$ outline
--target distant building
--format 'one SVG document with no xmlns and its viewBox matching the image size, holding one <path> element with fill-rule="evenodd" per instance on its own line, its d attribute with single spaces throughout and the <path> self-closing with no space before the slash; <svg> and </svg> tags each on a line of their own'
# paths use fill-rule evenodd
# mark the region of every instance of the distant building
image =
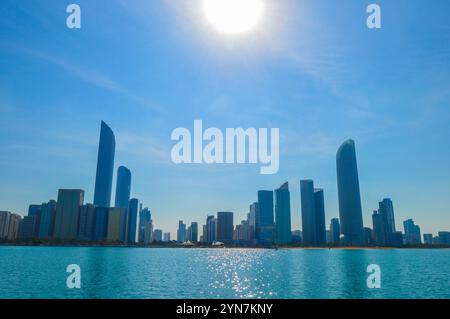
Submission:
<svg viewBox="0 0 450 319">
<path fill-rule="evenodd" d="M 450 232 L 446 231 L 440 231 L 442 232 L 438 232 L 439 242 L 441 244 L 446 245 L 450 245 Z"/>
<path fill-rule="evenodd" d="M 163 233 L 161 229 L 155 229 L 153 232 L 153 241 L 160 242 L 163 240 Z"/>
<path fill-rule="evenodd" d="M 233 240 L 240 242 L 249 242 L 250 240 L 249 224 L 248 220 L 242 220 L 240 224 L 235 226 L 234 234 L 233 235 Z"/>
<path fill-rule="evenodd" d="M 0 211 L 0 239 L 5 239 L 7 238 L 10 221 L 10 219 L 11 213 L 7 211 Z"/>
<path fill-rule="evenodd" d="M 147 207 L 143 209 L 140 209 L 139 218 L 139 236 L 138 234 L 139 241 L 140 243 L 144 243 L 145 232 L 145 228 L 148 222 L 150 222 L 152 219 L 151 212 Z"/>
<path fill-rule="evenodd" d="M 342 237 L 343 243 L 353 245 L 358 245 L 364 243 L 364 237 L 362 211 L 359 185 L 359 181 L 355 148 L 355 144 L 353 140 L 349 139 L 342 144 L 338 150 L 336 156 L 338 194 L 339 208 L 340 230 Z"/>
<path fill-rule="evenodd" d="M 372 231 L 372 229 L 368 227 L 364 227 L 364 243 L 365 245 L 369 245 L 373 244 Z"/>
<path fill-rule="evenodd" d="M 39 232 L 39 238 L 51 238 L 54 236 L 54 232 L 56 212 L 56 208 L 57 204 L 55 200 L 51 200 L 47 203 L 43 203 L 41 206 L 41 214 Z"/>
<path fill-rule="evenodd" d="M 153 239 L 153 224 L 151 219 L 150 221 L 146 221 L 144 224 L 144 244 L 148 244 L 152 243 Z"/>
<path fill-rule="evenodd" d="M 84 199 L 84 191 L 79 189 L 60 189 L 58 192 L 58 196 L 56 208 L 55 222 L 54 235 L 55 238 L 64 239 L 77 239 L 78 227 L 79 207 L 83 205 Z"/>
<path fill-rule="evenodd" d="M 303 244 L 308 245 L 320 245 L 326 243 L 325 215 L 324 208 L 324 202 L 323 191 L 320 189 L 314 189 L 314 185 L 312 180 L 301 180 L 300 183 L 301 200 L 302 222 Z"/>
<path fill-rule="evenodd" d="M 34 238 L 34 229 L 35 231 L 37 221 L 36 220 L 36 216 L 25 216 L 23 219 L 19 229 L 19 233 L 18 238 L 21 239 L 29 239 Z"/>
<path fill-rule="evenodd" d="M 433 243 L 433 235 L 431 234 L 423 234 L 423 238 L 424 244 L 428 245 L 432 245 Z"/>
<path fill-rule="evenodd" d="M 109 126 L 104 122 L 102 120 L 100 135 L 98 153 L 97 165 L 94 195 L 94 205 L 102 207 L 110 207 L 113 174 L 115 151 L 115 137 L 113 132 Z"/>
<path fill-rule="evenodd" d="M 258 202 L 259 223 L 257 223 L 257 227 L 260 227 L 257 230 L 257 242 L 264 244 L 272 244 L 275 239 L 274 211 L 274 205 L 273 198 L 274 196 L 273 191 L 261 190 L 257 192 Z"/>
<path fill-rule="evenodd" d="M 189 240 L 193 242 L 198 242 L 198 223 L 196 222 L 192 222 L 190 226 L 190 233 Z"/>
<path fill-rule="evenodd" d="M 216 241 L 227 243 L 232 242 L 233 238 L 233 213 L 231 212 L 218 212 L 217 214 L 217 218 Z"/>
<path fill-rule="evenodd" d="M 6 238 L 9 240 L 17 240 L 19 234 L 19 230 L 22 223 L 22 218 L 20 215 L 12 213 L 10 216 L 9 220 L 9 224 Z"/>
<path fill-rule="evenodd" d="M 249 222 L 250 227 L 252 227 L 251 231 L 253 231 L 253 236 L 252 241 L 253 239 L 256 243 L 260 237 L 260 213 L 259 206 L 258 202 L 255 202 L 250 205 L 249 214 Z"/>
<path fill-rule="evenodd" d="M 117 173 L 116 189 L 115 198 L 115 207 L 128 208 L 129 203 L 130 199 L 131 187 L 131 171 L 124 166 L 119 166 Z M 136 210 L 137 212 L 137 207 Z"/>
<path fill-rule="evenodd" d="M 163 234 L 163 240 L 164 242 L 168 242 L 172 240 L 171 239 L 170 232 L 167 232 Z"/>
<path fill-rule="evenodd" d="M 208 216 L 206 222 L 206 231 L 207 229 L 206 236 L 206 242 L 209 243 L 214 243 L 212 242 L 216 241 L 216 226 L 217 222 L 214 216 L 210 215 L 212 216 Z"/>
<path fill-rule="evenodd" d="M 181 219 L 179 222 L 177 233 L 177 241 L 180 242 L 185 242 L 186 240 L 186 226 Z"/>
<path fill-rule="evenodd" d="M 132 198 L 129 202 L 127 217 L 127 224 L 126 241 L 129 243 L 134 243 L 138 242 L 139 232 L 138 233 L 139 223 L 139 216 L 138 212 L 139 206 L 139 200 L 135 198 Z"/>
<path fill-rule="evenodd" d="M 28 216 L 33 217 L 34 217 L 35 221 L 34 222 L 34 228 L 33 228 L 31 237 L 33 238 L 37 238 L 39 235 L 39 230 L 41 215 L 42 209 L 41 205 L 33 204 L 34 205 L 29 205 L 28 214 Z"/>
<path fill-rule="evenodd" d="M 411 218 L 403 222 L 404 227 L 405 239 L 405 244 L 410 245 L 422 244 L 421 243 L 421 235 L 420 228 L 417 224 L 416 226 Z"/>
<path fill-rule="evenodd" d="M 108 228 L 108 224 L 109 208 L 107 207 L 95 207 L 95 214 L 94 233 L 93 240 L 101 242 L 106 241 L 107 237 Z"/>
<path fill-rule="evenodd" d="M 291 242 L 291 218 L 290 197 L 289 186 L 287 181 L 277 189 L 275 191 L 275 210 L 276 240 L 275 240 L 277 244 L 287 244 Z"/>
<path fill-rule="evenodd" d="M 302 234 L 301 230 L 295 230 L 291 232 L 292 236 L 292 241 L 293 243 L 297 243 L 297 244 L 302 242 Z"/>
<path fill-rule="evenodd" d="M 108 214 L 108 219 L 107 242 L 115 242 L 124 241 L 123 233 L 124 229 L 123 222 L 126 211 L 124 208 L 116 207 L 110 207 Z"/>
<path fill-rule="evenodd" d="M 339 244 L 340 234 L 340 228 L 339 219 L 337 218 L 332 218 L 330 223 L 330 227 L 331 243 L 335 244 Z"/>
<path fill-rule="evenodd" d="M 78 239 L 86 241 L 90 241 L 94 239 L 95 223 L 95 206 L 92 204 L 87 204 L 80 206 L 79 211 L 78 236 Z"/>
</svg>

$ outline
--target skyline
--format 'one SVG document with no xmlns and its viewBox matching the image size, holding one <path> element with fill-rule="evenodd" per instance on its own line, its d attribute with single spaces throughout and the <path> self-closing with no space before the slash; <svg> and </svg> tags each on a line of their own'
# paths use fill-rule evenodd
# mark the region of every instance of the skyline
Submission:
<svg viewBox="0 0 450 319">
<path fill-rule="evenodd" d="M 205 216 L 220 211 L 234 211 L 237 223 L 244 218 L 250 203 L 256 200 L 258 189 L 274 189 L 286 181 L 290 183 L 292 229 L 301 229 L 299 180 L 311 179 L 324 190 L 326 222 L 339 215 L 334 160 L 336 150 L 343 140 L 351 136 L 358 141 L 358 164 L 364 225 L 371 225 L 372 212 L 383 197 L 393 199 L 397 226 L 412 216 L 426 234 L 450 228 L 448 213 L 450 205 L 449 134 L 449 44 L 445 13 L 449 2 L 439 1 L 440 5 L 430 6 L 414 1 L 405 4 L 380 1 L 385 19 L 379 33 L 370 32 L 359 24 L 367 15 L 357 4 L 342 3 L 342 14 L 335 14 L 335 6 L 323 1 L 308 3 L 283 2 L 273 11 L 287 19 L 272 19 L 274 24 L 248 38 L 231 39 L 196 29 L 202 18 L 192 20 L 180 7 L 164 4 L 157 10 L 138 0 L 132 7 L 122 2 L 110 2 L 106 14 L 99 4 L 79 1 L 84 13 L 82 29 L 73 33 L 61 26 L 60 19 L 65 22 L 65 12 L 49 1 L 38 6 L 29 1 L 19 3 L 4 1 L 6 15 L 0 16 L 0 59 L 3 72 L 0 78 L 0 165 L 0 197 L 1 209 L 26 215 L 28 204 L 56 199 L 58 188 L 82 188 L 87 202 L 93 202 L 98 122 L 103 119 L 114 128 L 117 138 L 116 164 L 113 169 L 115 186 L 118 164 L 124 164 L 133 174 L 132 196 L 149 206 L 159 228 L 176 233 L 176 221 L 184 214 L 183 221 L 203 221 Z M 254 166 L 240 165 L 174 165 L 170 161 L 170 131 L 177 127 L 191 127 L 196 118 L 202 119 L 207 127 L 280 127 L 280 172 L 273 176 L 260 176 Z M 349 34 L 356 44 L 348 43 Z M 13 24 L 7 16 L 17 18 Z"/>
</svg>

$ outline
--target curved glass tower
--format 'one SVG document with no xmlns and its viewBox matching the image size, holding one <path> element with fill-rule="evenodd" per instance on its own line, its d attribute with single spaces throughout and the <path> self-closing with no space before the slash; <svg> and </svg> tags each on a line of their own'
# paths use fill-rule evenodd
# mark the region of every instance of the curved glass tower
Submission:
<svg viewBox="0 0 450 319">
<path fill-rule="evenodd" d="M 99 145 L 97 166 L 94 196 L 94 205 L 104 207 L 109 207 L 110 205 L 112 184 L 115 149 L 115 138 L 113 132 L 106 123 L 102 121 L 101 124 L 101 128 Z"/>
<path fill-rule="evenodd" d="M 118 167 L 117 176 L 116 190 L 115 199 L 115 207 L 127 208 L 129 204 L 130 197 L 131 183 L 131 173 L 129 169 L 123 166 Z"/>
<path fill-rule="evenodd" d="M 289 190 L 288 181 L 279 188 L 275 190 L 275 206 L 276 244 L 287 244 L 291 242 L 291 219 L 290 198 L 290 194 Z"/>
<path fill-rule="evenodd" d="M 338 194 L 339 204 L 340 227 L 341 233 L 344 237 L 342 243 L 356 245 L 364 243 L 364 235 L 362 213 L 357 165 L 356 157 L 355 144 L 353 140 L 349 139 L 342 144 L 338 150 L 336 155 Z"/>
</svg>

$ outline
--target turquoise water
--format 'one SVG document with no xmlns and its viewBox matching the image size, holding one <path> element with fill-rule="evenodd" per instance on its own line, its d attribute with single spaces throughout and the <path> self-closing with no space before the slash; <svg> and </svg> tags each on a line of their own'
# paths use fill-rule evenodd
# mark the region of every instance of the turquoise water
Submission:
<svg viewBox="0 0 450 319">
<path fill-rule="evenodd" d="M 307 250 L 293 249 L 281 250 L 245 249 L 170 249 L 59 247 L 24 247 L 2 246 L 0 250 L 0 298 L 450 298 L 450 250 Z M 81 289 L 68 289 L 66 283 L 67 276 L 66 267 L 70 264 L 78 264 L 81 269 Z M 368 275 L 366 269 L 369 264 L 378 264 L 381 268 L 381 289 L 368 289 L 366 282 Z"/>
</svg>

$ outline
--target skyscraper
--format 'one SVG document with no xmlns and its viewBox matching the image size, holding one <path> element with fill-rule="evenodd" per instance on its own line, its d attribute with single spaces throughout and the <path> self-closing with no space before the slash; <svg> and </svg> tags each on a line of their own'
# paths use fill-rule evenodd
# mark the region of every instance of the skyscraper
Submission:
<svg viewBox="0 0 450 319">
<path fill-rule="evenodd" d="M 107 239 L 108 221 L 109 208 L 105 207 L 95 207 L 95 215 L 94 240 L 97 241 L 104 241 Z"/>
<path fill-rule="evenodd" d="M 403 222 L 404 227 L 405 239 L 405 243 L 409 245 L 421 244 L 421 233 L 420 228 L 417 224 L 416 226 L 414 222 L 412 219 L 408 219 Z"/>
<path fill-rule="evenodd" d="M 190 232 L 190 236 L 189 240 L 191 240 L 193 242 L 197 242 L 198 240 L 198 223 L 196 222 L 192 222 L 190 227 L 191 231 Z"/>
<path fill-rule="evenodd" d="M 114 163 L 115 149 L 115 138 L 113 132 L 106 123 L 102 121 L 101 124 L 101 128 L 99 144 L 97 165 L 94 196 L 94 205 L 104 207 L 109 207 L 110 205 Z"/>
<path fill-rule="evenodd" d="M 433 235 L 431 234 L 423 234 L 423 240 L 424 244 L 428 245 L 432 245 L 433 243 Z"/>
<path fill-rule="evenodd" d="M 314 192 L 314 185 L 312 180 L 301 180 L 300 183 L 301 202 L 302 224 L 303 244 L 308 245 L 313 245 L 318 243 L 316 231 L 315 203 Z"/>
<path fill-rule="evenodd" d="M 340 228 L 339 219 L 337 218 L 332 218 L 330 224 L 330 229 L 331 243 L 335 244 L 339 244 L 340 240 Z"/>
<path fill-rule="evenodd" d="M 211 215 L 207 217 L 206 224 L 206 228 L 207 232 L 206 239 L 205 239 L 207 243 L 213 243 L 216 239 L 216 220 L 214 216 L 212 215 Z"/>
<path fill-rule="evenodd" d="M 364 237 L 362 211 L 360 194 L 355 145 L 353 140 L 349 139 L 342 144 L 338 150 L 336 155 L 337 177 L 339 208 L 340 225 L 341 233 L 343 236 L 343 242 L 347 244 L 356 245 L 364 243 Z"/>
<path fill-rule="evenodd" d="M 144 209 L 140 208 L 139 217 L 139 231 L 138 238 L 140 243 L 144 243 L 145 239 L 145 230 L 147 223 L 151 221 L 152 219 L 151 212 L 146 206 Z M 142 205 L 143 204 L 139 205 L 142 206 Z"/>
<path fill-rule="evenodd" d="M 380 215 L 381 221 L 381 225 L 382 227 L 380 235 L 381 235 L 382 243 L 388 245 L 392 245 L 394 242 L 394 238 L 396 230 L 395 225 L 393 204 L 390 198 L 386 198 L 379 202 L 379 207 L 378 211 Z"/>
<path fill-rule="evenodd" d="M 127 242 L 132 243 L 136 243 L 138 240 L 138 234 L 139 216 L 138 212 L 139 204 L 139 200 L 135 198 L 134 198 L 129 201 L 127 221 Z"/>
<path fill-rule="evenodd" d="M 153 232 L 153 241 L 160 242 L 163 240 L 163 231 L 160 229 L 155 229 Z"/>
<path fill-rule="evenodd" d="M 79 211 L 78 236 L 78 239 L 82 240 L 89 241 L 93 240 L 94 236 L 95 216 L 95 206 L 92 204 L 87 204 L 80 206 Z"/>
<path fill-rule="evenodd" d="M 56 212 L 56 208 L 57 204 L 55 200 L 51 200 L 47 203 L 43 203 L 41 206 L 41 217 L 39 231 L 39 238 L 49 238 L 53 237 L 54 233 L 55 220 Z"/>
<path fill-rule="evenodd" d="M 264 244 L 269 244 L 273 243 L 275 238 L 274 235 L 275 230 L 274 223 L 274 212 L 273 195 L 273 191 L 262 190 L 257 192 L 258 200 L 259 226 L 259 230 L 257 232 L 258 236 L 257 241 Z"/>
<path fill-rule="evenodd" d="M 288 182 L 286 182 L 277 189 L 275 191 L 275 206 L 276 244 L 287 244 L 291 242 L 291 221 L 290 198 L 290 194 L 289 189 Z"/>
<path fill-rule="evenodd" d="M 227 243 L 232 242 L 233 238 L 233 231 L 234 227 L 233 222 L 233 213 L 231 212 L 217 212 L 216 240 L 220 242 Z"/>
<path fill-rule="evenodd" d="M 315 189 L 314 191 L 315 213 L 315 218 L 316 234 L 317 244 L 326 244 L 326 232 L 325 217 L 324 194 L 323 189 Z"/>
<path fill-rule="evenodd" d="M 115 242 L 122 241 L 122 231 L 123 231 L 121 227 L 122 220 L 123 208 L 117 207 L 110 207 L 108 213 L 108 224 L 107 237 L 107 241 L 111 242 Z"/>
<path fill-rule="evenodd" d="M 58 196 L 56 208 L 55 224 L 54 235 L 55 238 L 64 239 L 77 239 L 78 226 L 79 208 L 83 204 L 84 200 L 84 191 L 79 189 L 60 189 L 58 192 Z"/>
<path fill-rule="evenodd" d="M 32 231 L 31 237 L 36 238 L 39 236 L 39 231 L 42 208 L 41 205 L 33 204 L 31 205 L 29 205 L 28 214 L 29 217 L 34 217 L 34 225 Z"/>
<path fill-rule="evenodd" d="M 116 189 L 115 198 L 115 207 L 127 208 L 130 200 L 131 184 L 131 173 L 129 169 L 123 166 L 119 166 L 117 173 Z M 137 207 L 136 210 L 137 212 Z"/>
<path fill-rule="evenodd" d="M 251 240 L 258 241 L 260 229 L 260 218 L 259 207 L 258 202 L 255 202 L 250 205 L 249 210 L 249 224 L 251 235 Z"/>
<path fill-rule="evenodd" d="M 185 242 L 186 240 L 186 225 L 182 222 L 184 221 L 180 220 L 177 232 L 177 241 L 180 242 Z"/>
<path fill-rule="evenodd" d="M 0 211 L 0 239 L 4 239 L 8 237 L 7 236 L 9 228 L 11 213 L 8 211 Z"/>
</svg>

